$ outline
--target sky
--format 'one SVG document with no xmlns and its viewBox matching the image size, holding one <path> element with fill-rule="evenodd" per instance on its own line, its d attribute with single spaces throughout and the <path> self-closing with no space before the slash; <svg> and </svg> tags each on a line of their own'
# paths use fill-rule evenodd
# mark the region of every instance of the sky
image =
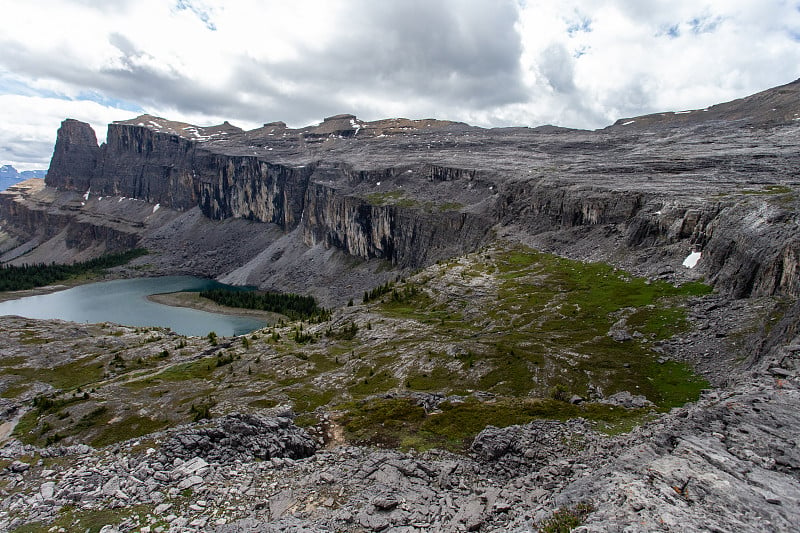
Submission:
<svg viewBox="0 0 800 533">
<path fill-rule="evenodd" d="M 47 168 L 60 122 L 67 117 L 89 122 L 103 142 L 107 123 L 145 113 L 204 126 L 228 121 L 247 130 L 279 119 L 296 128 L 320 122 L 326 116 L 349 112 L 366 121 L 392 117 L 448 119 L 485 127 L 554 125 L 589 129 L 602 128 L 621 118 L 656 112 L 695 109 L 735 99 L 800 78 L 800 0 L 154 0 L 0 0 L 4 23 L 0 35 L 0 164 L 12 164 L 19 170 Z"/>
</svg>

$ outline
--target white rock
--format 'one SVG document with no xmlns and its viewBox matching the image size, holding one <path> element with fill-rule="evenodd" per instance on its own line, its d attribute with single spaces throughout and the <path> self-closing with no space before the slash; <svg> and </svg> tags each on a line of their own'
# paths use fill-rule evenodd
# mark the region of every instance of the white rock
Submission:
<svg viewBox="0 0 800 533">
<path fill-rule="evenodd" d="M 203 479 L 199 476 L 194 476 L 194 475 L 184 479 L 179 483 L 177 487 L 180 491 L 203 483 Z"/>
<path fill-rule="evenodd" d="M 40 492 L 41 495 L 44 500 L 48 500 L 53 498 L 55 491 L 55 482 L 46 482 L 41 485 Z"/>
</svg>

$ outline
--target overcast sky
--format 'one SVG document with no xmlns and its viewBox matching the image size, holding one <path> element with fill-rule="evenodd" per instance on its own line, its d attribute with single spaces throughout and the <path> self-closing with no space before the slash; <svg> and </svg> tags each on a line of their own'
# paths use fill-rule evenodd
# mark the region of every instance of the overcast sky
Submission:
<svg viewBox="0 0 800 533">
<path fill-rule="evenodd" d="M 205 126 L 227 120 L 246 129 L 280 119 L 297 128 L 315 123 L 332 114 L 353 113 L 365 120 L 393 117 L 451 119 L 482 126 L 551 124 L 592 129 L 606 126 L 618 118 L 658 111 L 701 108 L 789 82 L 800 77 L 800 0 L 177 0 L 0 0 L 3 26 L 0 36 L 0 164 L 13 164 L 19 169 L 47 168 L 59 122 L 68 116 L 91 123 L 103 141 L 107 122 L 131 118 L 143 112 Z"/>
</svg>

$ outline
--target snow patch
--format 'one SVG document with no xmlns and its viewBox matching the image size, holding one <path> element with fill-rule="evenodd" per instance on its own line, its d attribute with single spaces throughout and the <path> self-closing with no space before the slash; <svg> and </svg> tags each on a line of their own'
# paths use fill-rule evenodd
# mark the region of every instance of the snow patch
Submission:
<svg viewBox="0 0 800 533">
<path fill-rule="evenodd" d="M 685 114 L 692 113 L 692 110 L 684 110 L 686 111 L 680 111 L 674 113 L 676 114 Z"/>
<path fill-rule="evenodd" d="M 380 186 L 381 184 L 381 183 L 379 180 L 377 183 L 376 181 L 376 186 Z"/>
<path fill-rule="evenodd" d="M 683 266 L 690 269 L 696 267 L 697 263 L 701 257 L 701 252 L 697 251 L 693 251 L 687 256 L 683 262 Z"/>
<path fill-rule="evenodd" d="M 90 189 L 88 189 L 84 195 L 83 197 L 85 201 L 88 201 L 90 194 Z"/>
<path fill-rule="evenodd" d="M 160 204 L 156 204 L 153 208 L 152 212 L 154 213 L 160 208 Z"/>
<path fill-rule="evenodd" d="M 634 120 L 630 120 L 630 121 L 625 122 L 621 125 L 623 126 L 626 126 L 634 123 L 636 121 Z"/>
</svg>

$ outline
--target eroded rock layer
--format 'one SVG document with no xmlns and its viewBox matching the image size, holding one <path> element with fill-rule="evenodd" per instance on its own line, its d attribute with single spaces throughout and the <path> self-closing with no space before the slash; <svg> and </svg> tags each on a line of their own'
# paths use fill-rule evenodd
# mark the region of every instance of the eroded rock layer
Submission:
<svg viewBox="0 0 800 533">
<path fill-rule="evenodd" d="M 610 261 L 638 273 L 677 280 L 703 276 L 724 293 L 737 297 L 800 293 L 796 264 L 798 255 L 797 121 L 770 123 L 768 128 L 752 129 L 745 119 L 708 121 L 681 119 L 680 128 L 662 124 L 647 131 L 619 126 L 598 132 L 517 128 L 487 130 L 441 121 L 382 121 L 366 123 L 345 115 L 329 118 L 319 126 L 294 130 L 278 122 L 246 133 L 229 125 L 205 129 L 146 116 L 108 126 L 107 142 L 99 147 L 89 125 L 66 119 L 59 132 L 47 184 L 59 192 L 42 199 L 20 190 L 2 196 L 3 214 L 14 240 L 4 244 L 7 250 L 19 244 L 30 250 L 33 236 L 41 242 L 89 217 L 100 229 L 112 219 L 99 206 L 98 198 L 134 198 L 177 215 L 198 208 L 210 221 L 241 220 L 276 226 L 288 237 L 270 237 L 269 242 L 301 239 L 306 247 L 334 248 L 361 260 L 388 260 L 396 269 L 416 268 L 487 244 L 495 231 L 561 254 L 581 259 Z M 273 271 L 251 252 L 233 253 L 225 268 L 202 270 L 205 275 L 222 276 L 239 267 L 238 281 L 268 287 L 269 281 L 257 272 Z M 182 243 L 160 239 L 165 269 L 179 261 L 170 255 Z M 89 234 L 85 239 L 71 238 L 65 249 L 112 248 L 117 244 L 94 245 Z M 146 240 L 148 225 L 136 219 L 125 231 Z M 681 265 L 692 250 L 702 252 L 702 260 L 691 271 Z M 49 212 L 47 224 L 31 213 L 32 200 L 40 212 Z M 98 240 L 108 240 L 105 229 L 96 230 Z"/>
</svg>

